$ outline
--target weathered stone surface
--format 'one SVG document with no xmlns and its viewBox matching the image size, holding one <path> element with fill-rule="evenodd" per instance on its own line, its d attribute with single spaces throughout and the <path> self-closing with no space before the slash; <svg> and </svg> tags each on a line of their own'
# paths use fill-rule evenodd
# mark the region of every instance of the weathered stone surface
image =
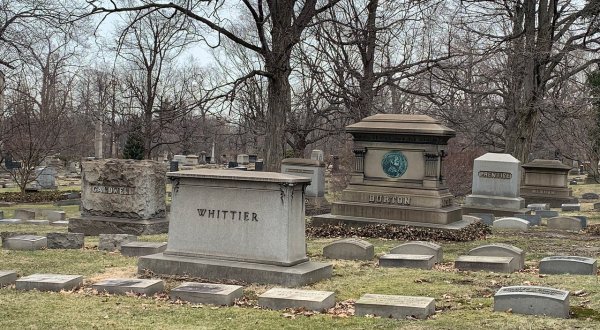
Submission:
<svg viewBox="0 0 600 330">
<path fill-rule="evenodd" d="M 530 225 L 529 221 L 520 218 L 512 217 L 502 218 L 494 221 L 493 226 L 494 229 L 504 230 L 508 230 L 527 231 Z"/>
<path fill-rule="evenodd" d="M 185 282 L 170 291 L 169 295 L 172 300 L 180 300 L 198 304 L 204 304 L 223 305 L 230 306 L 234 304 L 235 300 L 241 298 L 243 294 L 243 287 L 235 285 L 216 284 L 208 283 Z"/>
<path fill-rule="evenodd" d="M 166 242 L 149 242 L 136 241 L 122 244 L 121 245 L 120 250 L 122 255 L 129 256 L 142 256 L 154 254 L 163 252 L 166 250 L 167 244 Z"/>
<path fill-rule="evenodd" d="M 11 237 L 26 235 L 37 235 L 37 233 L 33 232 L 0 232 L 0 237 L 2 240 L 3 247 L 5 247 L 6 240 Z"/>
<path fill-rule="evenodd" d="M 470 215 L 463 215 L 462 218 L 463 221 L 467 221 L 468 223 L 483 222 L 483 219 Z"/>
<path fill-rule="evenodd" d="M 561 210 L 564 211 L 580 211 L 581 209 L 581 204 L 562 204 L 561 206 Z"/>
<path fill-rule="evenodd" d="M 0 271 L 0 287 L 14 284 L 17 279 L 17 273 L 13 271 Z"/>
<path fill-rule="evenodd" d="M 441 246 L 437 244 L 432 242 L 422 241 L 413 241 L 398 245 L 390 250 L 390 254 L 403 254 L 426 255 L 434 255 L 434 263 L 441 263 L 443 260 L 443 251 Z"/>
<path fill-rule="evenodd" d="M 512 257 L 504 257 L 482 256 L 467 256 L 463 255 L 458 257 L 455 261 L 455 268 L 465 272 L 466 270 L 473 271 L 489 271 L 501 273 L 510 273 L 514 271 L 518 264 Z"/>
<path fill-rule="evenodd" d="M 66 213 L 63 211 L 48 211 L 46 215 L 47 219 L 52 222 L 57 221 L 61 221 L 66 220 Z"/>
<path fill-rule="evenodd" d="M 495 217 L 494 214 L 490 213 L 469 213 L 469 215 L 477 217 L 481 219 L 482 219 L 483 223 L 484 223 L 489 226 L 492 226 L 494 221 L 495 221 Z"/>
<path fill-rule="evenodd" d="M 549 218 L 556 217 L 559 215 L 558 211 L 550 210 L 544 210 L 540 211 L 536 211 L 535 214 L 541 216 L 541 218 Z"/>
<path fill-rule="evenodd" d="M 62 221 L 55 221 L 50 223 L 51 226 L 57 226 L 68 227 L 69 223 L 69 221 L 68 220 L 64 220 Z"/>
<path fill-rule="evenodd" d="M 84 246 L 84 233 L 61 233 L 48 233 L 46 237 L 47 237 L 47 245 L 48 249 L 82 249 Z"/>
<path fill-rule="evenodd" d="M 305 195 L 308 197 L 323 197 L 325 192 L 325 164 L 323 161 L 299 158 L 287 158 L 282 160 L 281 165 L 281 173 L 300 176 L 308 178 L 311 180 L 305 191 Z"/>
<path fill-rule="evenodd" d="M 10 250 L 39 250 L 47 247 L 47 238 L 42 236 L 28 235 L 22 235 L 20 236 L 15 236 L 7 238 L 3 242 L 3 248 Z"/>
<path fill-rule="evenodd" d="M 515 218 L 519 218 L 529 222 L 530 226 L 539 226 L 541 223 L 541 216 L 537 214 L 515 214 L 514 216 Z"/>
<path fill-rule="evenodd" d="M 600 202 L 597 202 L 593 204 L 593 209 L 596 210 L 600 210 Z"/>
<path fill-rule="evenodd" d="M 589 192 L 582 194 L 582 199 L 592 200 L 593 199 L 599 199 L 600 197 L 598 194 L 590 192 Z"/>
<path fill-rule="evenodd" d="M 4 211 L 0 210 L 0 220 L 4 219 Z"/>
<path fill-rule="evenodd" d="M 521 196 L 525 199 L 528 204 L 535 203 L 548 203 L 552 207 L 559 207 L 564 203 L 576 203 L 578 199 L 572 196 L 572 189 L 567 186 L 567 177 L 570 166 L 565 165 L 557 160 L 552 160 L 534 159 L 536 160 L 523 165 L 524 172 L 523 179 L 523 185 L 521 188 Z"/>
<path fill-rule="evenodd" d="M 327 291 L 301 290 L 297 289 L 277 288 L 272 288 L 258 297 L 258 305 L 267 308 L 277 310 L 289 308 L 304 308 L 309 310 L 322 311 L 334 307 L 335 303 L 335 293 Z"/>
<path fill-rule="evenodd" d="M 548 228 L 555 229 L 571 231 L 579 231 L 583 229 L 582 220 L 574 217 L 554 217 L 547 220 L 547 224 Z"/>
<path fill-rule="evenodd" d="M 540 274 L 566 274 L 589 275 L 596 275 L 597 271 L 597 260 L 593 258 L 574 256 L 550 256 L 552 257 L 547 257 L 541 260 L 539 266 L 539 270 Z"/>
<path fill-rule="evenodd" d="M 82 199 L 81 210 L 82 216 L 99 216 L 142 219 L 160 218 L 165 216 L 165 189 L 166 179 L 165 174 L 167 169 L 166 164 L 149 160 L 97 159 L 82 162 Z"/>
<path fill-rule="evenodd" d="M 145 220 L 121 218 L 115 218 L 90 216 L 83 218 L 70 218 L 68 226 L 70 232 L 79 232 L 83 233 L 87 236 L 96 236 L 102 234 L 126 234 L 139 236 L 144 235 L 151 235 L 164 233 L 168 233 L 169 222 L 168 218 L 158 218 Z"/>
<path fill-rule="evenodd" d="M 35 225 L 48 225 L 51 223 L 47 220 L 26 220 L 25 222 L 26 224 Z"/>
<path fill-rule="evenodd" d="M 544 204 L 528 204 L 527 207 L 529 209 L 535 211 L 550 210 L 550 205 L 546 203 L 542 203 Z"/>
<path fill-rule="evenodd" d="M 138 294 L 143 294 L 149 296 L 164 290 L 164 283 L 162 280 L 150 279 L 120 278 L 116 279 L 109 279 L 93 284 L 92 288 L 100 292 L 106 292 L 112 294 L 119 294 L 123 295 L 128 292 L 132 292 Z"/>
<path fill-rule="evenodd" d="M 122 244 L 131 243 L 129 242 L 137 241 L 137 236 L 125 234 L 99 234 L 99 244 L 98 249 L 101 250 L 111 251 L 120 250 Z"/>
<path fill-rule="evenodd" d="M 428 269 L 432 269 L 435 263 L 435 255 L 426 255 L 404 254 L 387 254 L 380 257 L 379 262 L 379 267 L 390 267 L 411 268 Z"/>
<path fill-rule="evenodd" d="M 563 318 L 569 318 L 569 292 L 552 288 L 535 286 L 512 286 L 510 287 L 503 287 L 497 291 L 494 297 L 494 311 L 506 312 L 510 310 L 513 314 L 542 315 Z"/>
<path fill-rule="evenodd" d="M 385 318 L 405 319 L 407 317 L 414 317 L 420 319 L 424 319 L 435 313 L 435 299 L 428 297 L 402 296 L 394 295 L 368 294 L 364 294 L 355 304 L 355 315 L 359 316 L 372 315 L 379 316 Z"/>
<path fill-rule="evenodd" d="M 580 219 L 582 227 L 585 228 L 587 227 L 587 217 L 585 216 L 573 215 L 575 216 L 571 216 L 578 219 Z"/>
<path fill-rule="evenodd" d="M 33 290 L 35 289 L 41 291 L 53 291 L 70 290 L 83 285 L 83 276 L 77 275 L 46 274 L 45 274 L 35 274 L 17 279 L 16 281 L 16 290 Z"/>
<path fill-rule="evenodd" d="M 323 249 L 323 255 L 327 258 L 333 259 L 356 260 L 372 260 L 374 257 L 374 247 L 370 242 L 355 238 L 348 238 L 346 239 L 339 240 L 327 245 Z"/>
<path fill-rule="evenodd" d="M 470 250 L 466 255 L 475 256 L 481 256 L 504 257 L 512 257 L 515 264 L 514 270 L 523 269 L 525 264 L 525 252 L 521 249 L 512 245 L 501 243 L 494 243 L 477 247 Z"/>
<path fill-rule="evenodd" d="M 2 219 L 0 220 L 0 224 L 20 224 L 24 223 L 24 221 L 20 219 L 15 219 L 11 218 L 9 219 Z"/>
<path fill-rule="evenodd" d="M 25 220 L 30 220 L 35 219 L 35 211 L 31 210 L 19 209 L 15 209 L 14 212 L 14 218 Z"/>
</svg>

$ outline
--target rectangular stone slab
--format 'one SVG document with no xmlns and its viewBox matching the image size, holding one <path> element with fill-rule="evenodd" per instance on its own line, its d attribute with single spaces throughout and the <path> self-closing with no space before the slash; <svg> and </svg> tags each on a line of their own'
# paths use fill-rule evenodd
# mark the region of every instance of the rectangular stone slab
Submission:
<svg viewBox="0 0 600 330">
<path fill-rule="evenodd" d="M 494 295 L 494 311 L 504 312 L 510 310 L 514 313 L 532 315 L 542 315 L 563 318 L 569 318 L 569 292 L 561 290 L 546 287 L 530 286 L 513 286 L 511 287 L 503 287 Z"/>
<path fill-rule="evenodd" d="M 13 271 L 0 271 L 0 286 L 2 286 L 14 284 L 17 279 L 17 273 Z"/>
<path fill-rule="evenodd" d="M 387 254 L 379 258 L 379 267 L 398 267 L 409 268 L 430 269 L 434 266 L 435 262 L 435 255 L 423 255 L 401 254 Z"/>
<path fill-rule="evenodd" d="M 83 285 L 83 276 L 79 275 L 44 274 L 34 274 L 29 276 L 23 277 L 16 281 L 16 290 L 31 290 L 35 289 L 41 291 L 53 291 L 70 290 L 79 286 Z"/>
<path fill-rule="evenodd" d="M 304 308 L 309 310 L 322 311 L 334 307 L 335 303 L 335 293 L 327 291 L 301 290 L 297 289 L 277 288 L 273 288 L 258 297 L 258 305 L 267 308 L 277 310 L 289 308 Z"/>
<path fill-rule="evenodd" d="M 169 295 L 171 299 L 176 300 L 178 299 L 184 301 L 200 304 L 224 305 L 229 306 L 233 305 L 236 299 L 241 298 L 243 294 L 243 287 L 236 285 L 215 284 L 209 283 L 185 282 L 170 291 Z"/>
<path fill-rule="evenodd" d="M 62 226 L 67 227 L 69 225 L 69 221 L 67 220 L 63 220 L 59 221 L 55 221 L 50 223 L 50 225 L 55 226 Z"/>
<path fill-rule="evenodd" d="M 597 260 L 593 258 L 574 256 L 552 256 L 541 259 L 539 266 L 539 274 L 565 274 L 588 275 L 596 275 L 597 271 Z"/>
<path fill-rule="evenodd" d="M 154 254 L 163 252 L 166 250 L 167 244 L 166 242 L 150 242 L 134 241 L 136 242 L 131 242 L 124 244 L 122 244 L 120 250 L 122 255 L 129 256 L 142 256 Z"/>
<path fill-rule="evenodd" d="M 481 256 L 467 256 L 463 255 L 458 257 L 455 261 L 455 268 L 456 268 L 462 271 L 480 271 L 480 270 L 504 273 L 510 273 L 514 271 L 514 264 L 517 264 L 512 260 L 515 258 L 509 257 L 503 257 Z"/>
<path fill-rule="evenodd" d="M 345 239 L 339 240 L 327 245 L 323 249 L 323 255 L 327 258 L 333 259 L 354 260 L 370 260 L 374 258 L 374 247 L 370 242 L 355 238 L 347 238 Z"/>
<path fill-rule="evenodd" d="M 541 218 L 549 218 L 556 217 L 559 215 L 558 211 L 550 210 L 542 210 L 538 211 L 535 211 L 535 214 L 541 216 Z"/>
<path fill-rule="evenodd" d="M 393 295 L 368 294 L 364 294 L 355 304 L 355 315 L 361 316 L 370 315 L 380 316 L 384 318 L 391 317 L 397 319 L 403 319 L 408 316 L 412 316 L 420 319 L 424 319 L 435 313 L 435 302 L 434 298 L 426 297 L 405 296 Z"/>
<path fill-rule="evenodd" d="M 580 211 L 581 205 L 582 204 L 562 204 L 561 207 L 562 211 Z"/>
<path fill-rule="evenodd" d="M 14 209 L 14 218 L 16 218 L 24 220 L 28 220 L 35 219 L 35 211 L 29 210 L 20 209 L 16 209 L 15 211 Z"/>
<path fill-rule="evenodd" d="M 136 278 L 129 279 L 125 278 L 123 279 L 108 279 L 94 284 L 92 288 L 100 292 L 104 291 L 113 294 L 125 294 L 129 292 L 150 296 L 164 289 L 164 283 L 162 280 L 148 279 L 134 279 Z"/>
<path fill-rule="evenodd" d="M 20 224 L 24 223 L 24 221 L 20 219 L 14 219 L 10 218 L 12 219 L 2 219 L 0 220 L 0 224 Z"/>
<path fill-rule="evenodd" d="M 47 238 L 42 236 L 30 235 L 21 235 L 7 238 L 3 243 L 4 248 L 10 250 L 39 250 L 45 248 L 47 245 Z"/>
<path fill-rule="evenodd" d="M 48 225 L 51 223 L 47 220 L 26 220 L 25 222 L 26 224 L 35 225 Z"/>
</svg>

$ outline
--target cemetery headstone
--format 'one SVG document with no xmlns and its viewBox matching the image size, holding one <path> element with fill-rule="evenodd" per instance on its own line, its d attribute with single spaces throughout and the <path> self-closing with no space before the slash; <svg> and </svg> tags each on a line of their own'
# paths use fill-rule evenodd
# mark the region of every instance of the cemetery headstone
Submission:
<svg viewBox="0 0 600 330">
<path fill-rule="evenodd" d="M 249 154 L 248 157 L 249 163 L 256 163 L 257 159 L 258 161 L 258 156 L 255 154 Z"/>
<path fill-rule="evenodd" d="M 170 161 L 169 164 L 169 171 L 171 172 L 175 172 L 179 170 L 179 162 L 177 161 Z"/>
<path fill-rule="evenodd" d="M 503 230 L 510 230 L 527 231 L 530 225 L 529 221 L 520 218 L 514 217 L 505 217 L 494 221 L 493 226 L 494 229 Z"/>
<path fill-rule="evenodd" d="M 241 298 L 243 294 L 243 287 L 236 285 L 217 284 L 207 283 L 185 282 L 170 291 L 169 296 L 173 301 L 178 299 L 184 301 L 197 304 L 206 304 L 230 306 L 234 304 L 235 300 Z"/>
<path fill-rule="evenodd" d="M 14 284 L 17 279 L 17 273 L 13 271 L 0 271 L 0 287 Z"/>
<path fill-rule="evenodd" d="M 199 156 L 195 155 L 186 155 L 185 158 L 185 162 L 184 160 L 183 165 L 191 166 L 198 165 L 199 163 Z"/>
<path fill-rule="evenodd" d="M 550 204 L 544 203 L 540 203 L 536 204 L 528 204 L 527 207 L 529 209 L 535 211 L 550 210 Z"/>
<path fill-rule="evenodd" d="M 172 160 L 181 164 L 184 164 L 186 160 L 186 156 L 184 155 L 174 155 Z"/>
<path fill-rule="evenodd" d="M 134 241 L 127 243 L 121 244 L 120 249 L 122 255 L 133 257 L 134 256 L 142 256 L 154 254 L 163 252 L 166 250 L 167 244 L 166 242 L 150 242 Z"/>
<path fill-rule="evenodd" d="M 521 188 L 521 195 L 528 204 L 533 203 L 548 203 L 552 207 L 559 207 L 564 203 L 576 203 L 578 199 L 572 196 L 572 189 L 568 187 L 568 173 L 571 167 L 562 163 L 558 160 L 552 160 L 536 159 L 522 166 L 524 171 L 523 184 Z"/>
<path fill-rule="evenodd" d="M 10 250 L 38 250 L 43 249 L 47 247 L 47 241 L 46 237 L 33 235 L 20 235 L 7 238 L 3 241 L 3 248 Z"/>
<path fill-rule="evenodd" d="M 520 161 L 509 154 L 492 153 L 488 153 L 474 160 L 472 188 L 472 193 L 466 197 L 463 212 L 468 214 L 475 213 L 492 213 L 496 216 L 509 216 L 516 213 L 526 213 L 525 200 L 519 196 L 521 178 Z"/>
<path fill-rule="evenodd" d="M 477 217 L 481 219 L 482 219 L 483 223 L 489 226 L 492 226 L 494 221 L 495 221 L 495 215 L 491 213 L 469 213 L 469 215 Z"/>
<path fill-rule="evenodd" d="M 112 294 L 119 294 L 124 295 L 129 292 L 151 296 L 164 290 L 164 283 L 162 280 L 152 279 L 119 278 L 115 279 L 109 279 L 93 284 L 92 288 L 100 292 L 106 292 Z"/>
<path fill-rule="evenodd" d="M 24 221 L 20 219 L 14 219 L 8 218 L 10 219 L 4 219 L 0 220 L 0 224 L 20 224 L 24 223 Z"/>
<path fill-rule="evenodd" d="M 542 218 L 550 218 L 559 216 L 559 215 L 558 211 L 550 210 L 542 210 L 538 211 L 535 211 L 535 214 L 540 216 Z"/>
<path fill-rule="evenodd" d="M 54 221 L 49 224 L 52 226 L 61 226 L 68 227 L 69 221 L 67 220 L 64 220 L 60 221 Z"/>
<path fill-rule="evenodd" d="M 57 189 L 56 181 L 56 177 L 57 173 L 56 169 L 49 167 L 41 167 L 36 169 L 36 180 L 40 187 L 44 189 Z"/>
<path fill-rule="evenodd" d="M 83 276 L 77 275 L 46 274 L 34 274 L 16 280 L 16 289 L 26 291 L 30 290 L 47 291 L 53 291 L 58 292 L 62 290 L 70 290 L 83 285 Z"/>
<path fill-rule="evenodd" d="M 314 149 L 316 150 L 312 150 L 311 154 L 310 159 L 319 161 L 323 161 L 324 163 L 324 152 L 321 150 L 320 150 Z"/>
<path fill-rule="evenodd" d="M 466 221 L 470 223 L 481 222 L 483 223 L 483 220 L 480 218 L 470 215 L 464 215 L 463 213 L 462 220 L 465 221 Z"/>
<path fill-rule="evenodd" d="M 341 200 L 332 204 L 331 214 L 314 216 L 312 220 L 314 225 L 346 223 L 359 224 L 383 223 L 451 229 L 461 229 L 469 224 L 462 220 L 462 212 L 460 207 L 454 205 L 454 197 L 449 191 L 442 176 L 442 161 L 446 154 L 448 140 L 455 136 L 455 132 L 429 116 L 421 115 L 379 114 L 365 118 L 360 122 L 346 127 L 346 131 L 354 136 L 354 163 L 349 185 L 342 193 Z"/>
<path fill-rule="evenodd" d="M 0 210 L 0 220 L 4 219 L 4 211 Z"/>
<path fill-rule="evenodd" d="M 133 235 L 125 234 L 99 234 L 99 242 L 98 249 L 108 251 L 119 251 L 122 245 L 132 242 L 137 241 L 137 236 Z"/>
<path fill-rule="evenodd" d="M 66 220 L 66 212 L 62 211 L 50 211 L 48 212 L 47 213 L 47 219 L 52 222 Z"/>
<path fill-rule="evenodd" d="M 435 263 L 435 255 L 427 255 L 405 254 L 385 254 L 379 258 L 379 266 L 382 267 L 416 268 L 423 269 L 432 269 Z"/>
<path fill-rule="evenodd" d="M 18 219 L 27 220 L 35 219 L 35 211 L 29 210 L 20 209 L 16 209 L 15 211 L 14 209 L 14 215 L 13 217 Z"/>
<path fill-rule="evenodd" d="M 423 241 L 411 241 L 397 246 L 391 249 L 390 254 L 401 254 L 424 255 L 434 255 L 434 263 L 439 263 L 443 262 L 443 251 L 441 246 L 437 244 L 431 242 Z"/>
<path fill-rule="evenodd" d="M 578 219 L 580 219 L 582 227 L 585 228 L 587 227 L 587 217 L 585 216 L 573 215 L 575 216 L 571 216 Z"/>
<path fill-rule="evenodd" d="M 404 296 L 373 294 L 364 294 L 355 304 L 355 314 L 358 316 L 373 315 L 385 318 L 404 319 L 407 317 L 414 317 L 420 319 L 424 319 L 435 313 L 435 298 L 425 297 Z"/>
<path fill-rule="evenodd" d="M 531 226 L 539 226 L 541 222 L 541 216 L 538 214 L 515 214 L 514 217 L 517 218 L 519 218 L 528 221 Z"/>
<path fill-rule="evenodd" d="M 307 197 L 324 197 L 325 181 L 325 163 L 321 161 L 297 158 L 288 158 L 281 161 L 281 173 L 305 177 L 311 179 L 310 183 L 307 187 L 305 193 Z"/>
<path fill-rule="evenodd" d="M 482 256 L 477 256 L 463 255 L 458 257 L 455 261 L 455 268 L 456 268 L 462 271 L 488 271 L 502 273 L 510 273 L 514 271 L 516 263 L 512 257 L 504 257 Z"/>
<path fill-rule="evenodd" d="M 596 210 L 600 210 L 600 202 L 597 202 L 593 204 L 593 210 L 598 211 Z"/>
<path fill-rule="evenodd" d="M 473 256 L 482 256 L 505 257 L 512 257 L 515 264 L 515 270 L 523 269 L 525 264 L 525 252 L 521 249 L 517 247 L 507 244 L 501 243 L 494 243 L 477 247 L 470 250 L 467 254 Z"/>
<path fill-rule="evenodd" d="M 260 160 L 255 162 L 255 171 L 263 171 L 263 168 L 264 164 L 262 160 Z"/>
<path fill-rule="evenodd" d="M 207 163 L 206 156 L 206 151 L 201 151 L 199 160 L 197 161 L 201 164 L 205 164 Z"/>
<path fill-rule="evenodd" d="M 229 162 L 228 163 L 228 168 L 235 168 L 239 165 L 237 164 L 239 163 L 231 161 Z"/>
<path fill-rule="evenodd" d="M 581 209 L 581 204 L 577 203 L 578 204 L 562 204 L 561 206 L 561 210 L 564 211 L 580 211 Z"/>
<path fill-rule="evenodd" d="M 237 163 L 243 165 L 248 165 L 249 163 L 249 155 L 245 154 L 241 154 L 237 155 Z"/>
<path fill-rule="evenodd" d="M 323 249 L 323 255 L 327 258 L 333 259 L 356 260 L 372 260 L 374 257 L 374 247 L 370 242 L 355 238 L 347 238 L 345 239 L 339 240 L 327 245 Z"/>
<path fill-rule="evenodd" d="M 547 224 L 548 228 L 555 229 L 570 231 L 574 231 L 577 232 L 583 230 L 583 225 L 581 219 L 573 217 L 554 217 L 547 220 Z"/>
<path fill-rule="evenodd" d="M 324 291 L 306 290 L 279 288 L 272 288 L 258 297 L 258 305 L 262 307 L 277 310 L 289 308 L 304 308 L 308 310 L 322 311 L 334 307 L 335 303 L 335 292 Z"/>
<path fill-rule="evenodd" d="M 595 199 L 599 199 L 600 197 L 598 194 L 590 192 L 589 192 L 582 194 L 582 199 L 591 200 Z"/>
<path fill-rule="evenodd" d="M 569 185 L 577 185 L 577 180 L 570 180 L 569 183 Z"/>
<path fill-rule="evenodd" d="M 47 241 L 47 245 L 48 249 L 82 249 L 84 246 L 84 233 L 49 233 L 46 235 Z"/>
<path fill-rule="evenodd" d="M 270 172 L 240 171 L 201 169 L 168 173 L 174 186 L 171 208 L 171 219 L 166 252 L 139 257 L 138 268 L 141 273 L 146 269 L 156 274 L 171 275 L 185 275 L 215 280 L 227 279 L 258 283 L 269 283 L 291 286 L 305 285 L 331 276 L 332 268 L 330 264 L 309 262 L 306 253 L 304 206 L 302 192 L 309 179 L 296 176 Z"/>
<path fill-rule="evenodd" d="M 339 172 L 340 168 L 339 167 L 339 156 L 335 155 L 333 155 L 332 158 L 332 172 L 335 173 Z"/>
<path fill-rule="evenodd" d="M 540 315 L 564 318 L 569 318 L 569 292 L 562 290 L 547 287 L 533 286 L 510 286 L 508 287 L 503 287 L 494 294 L 494 311 L 504 312 L 509 311 L 517 314 L 536 315 Z"/>
<path fill-rule="evenodd" d="M 48 225 L 51 223 L 47 220 L 26 220 L 25 222 L 26 224 L 35 225 Z"/>
<path fill-rule="evenodd" d="M 69 222 L 69 232 L 80 232 L 86 235 L 113 234 L 130 234 L 135 235 L 165 233 L 168 229 L 168 221 L 166 217 L 166 165 L 160 162 L 148 160 L 101 159 L 81 162 L 83 170 L 82 178 L 81 217 L 71 218 Z"/>
<path fill-rule="evenodd" d="M 597 275 L 597 259 L 578 256 L 553 256 L 544 258 L 540 261 L 539 268 L 540 274 L 566 274 L 589 275 Z"/>
</svg>

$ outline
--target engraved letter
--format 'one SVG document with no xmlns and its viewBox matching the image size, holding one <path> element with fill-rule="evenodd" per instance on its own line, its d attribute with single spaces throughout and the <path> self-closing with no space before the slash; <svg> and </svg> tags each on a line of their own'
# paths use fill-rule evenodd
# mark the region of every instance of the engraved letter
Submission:
<svg viewBox="0 0 600 330">
<path fill-rule="evenodd" d="M 234 211 L 230 211 L 230 212 L 232 215 L 232 220 L 235 220 L 235 214 L 238 212 Z"/>
<path fill-rule="evenodd" d="M 214 218 L 215 214 L 215 210 L 209 210 L 208 213 L 208 217 L 211 218 L 211 217 Z"/>
<path fill-rule="evenodd" d="M 226 214 L 227 216 L 228 211 L 223 210 L 222 212 L 223 214 L 223 218 L 226 219 Z"/>
<path fill-rule="evenodd" d="M 244 212 L 244 221 L 248 221 L 249 219 L 248 215 L 249 217 L 249 212 Z"/>
<path fill-rule="evenodd" d="M 198 212 L 201 217 L 205 217 L 204 216 L 206 212 L 206 209 L 198 209 Z"/>
<path fill-rule="evenodd" d="M 254 221 L 258 222 L 257 215 L 257 213 L 252 213 L 252 221 Z"/>
<path fill-rule="evenodd" d="M 373 195 L 369 195 L 369 202 L 375 202 L 375 196 Z"/>
</svg>

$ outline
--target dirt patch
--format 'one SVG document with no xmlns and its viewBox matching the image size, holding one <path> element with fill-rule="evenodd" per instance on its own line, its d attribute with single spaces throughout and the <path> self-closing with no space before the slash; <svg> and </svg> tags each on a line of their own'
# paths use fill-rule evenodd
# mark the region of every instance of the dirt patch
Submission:
<svg viewBox="0 0 600 330">
<path fill-rule="evenodd" d="M 106 268 L 104 272 L 95 276 L 87 278 L 86 282 L 93 283 L 99 282 L 107 279 L 114 278 L 136 278 L 137 274 L 137 269 L 134 265 L 129 267 L 118 267 Z"/>
</svg>

